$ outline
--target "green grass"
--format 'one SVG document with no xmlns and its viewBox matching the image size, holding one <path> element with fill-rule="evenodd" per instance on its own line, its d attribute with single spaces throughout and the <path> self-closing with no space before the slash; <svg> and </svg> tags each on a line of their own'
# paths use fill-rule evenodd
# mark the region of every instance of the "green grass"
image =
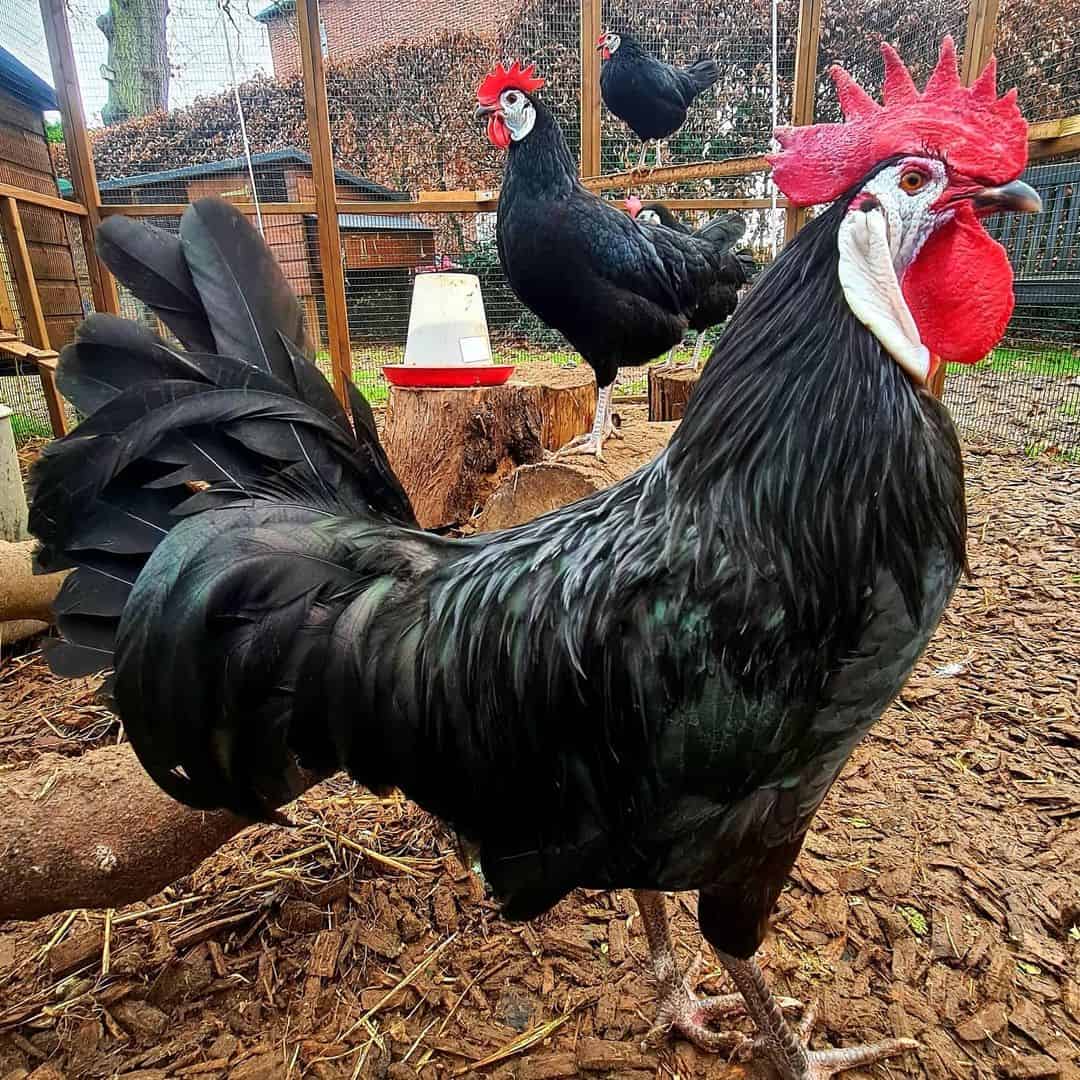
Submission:
<svg viewBox="0 0 1080 1080">
<path fill-rule="evenodd" d="M 51 427 L 33 417 L 18 413 L 14 413 L 11 417 L 11 422 L 16 444 L 35 438 L 51 438 L 52 434 Z"/>
<path fill-rule="evenodd" d="M 1080 374 L 1080 353 L 1069 350 L 1041 350 L 998 347 L 989 356 L 973 367 L 1003 374 L 1013 373 L 1052 376 L 1068 376 Z M 966 369 L 968 365 L 948 364 L 948 374 L 956 374 Z"/>
</svg>

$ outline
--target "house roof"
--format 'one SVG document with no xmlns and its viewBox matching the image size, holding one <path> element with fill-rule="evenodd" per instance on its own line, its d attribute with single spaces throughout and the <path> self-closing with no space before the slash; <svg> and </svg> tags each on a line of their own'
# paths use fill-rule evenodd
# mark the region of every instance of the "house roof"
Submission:
<svg viewBox="0 0 1080 1080">
<path fill-rule="evenodd" d="M 416 219 L 415 215 L 399 214 L 338 214 L 339 228 L 346 229 L 366 229 L 384 231 L 421 232 L 432 232 L 431 227 Z"/>
<path fill-rule="evenodd" d="M 124 190 L 128 188 L 246 170 L 247 158 L 231 158 L 174 169 L 115 178 L 99 183 L 99 189 L 103 192 Z M 408 201 L 408 194 L 398 192 L 342 169 L 335 169 L 336 180 L 378 200 L 395 201 Z M 310 155 L 295 148 L 287 148 L 283 150 L 253 154 L 250 161 L 253 166 L 290 162 L 311 165 Z"/>
<path fill-rule="evenodd" d="M 52 87 L 6 49 L 0 47 L 0 91 L 6 92 L 34 108 L 42 110 L 57 110 L 58 104 Z"/>
<path fill-rule="evenodd" d="M 256 21 L 265 23 L 279 15 L 284 15 L 292 12 L 295 8 L 295 0 L 274 0 L 274 1 L 256 13 L 254 17 Z"/>
</svg>

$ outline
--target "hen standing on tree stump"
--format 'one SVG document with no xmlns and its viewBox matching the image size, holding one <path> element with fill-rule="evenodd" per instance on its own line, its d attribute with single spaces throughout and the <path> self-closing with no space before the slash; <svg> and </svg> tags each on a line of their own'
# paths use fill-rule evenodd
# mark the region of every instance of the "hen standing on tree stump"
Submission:
<svg viewBox="0 0 1080 1080">
<path fill-rule="evenodd" d="M 637 168 L 644 168 L 648 142 L 657 139 L 656 164 L 660 166 L 660 142 L 680 129 L 686 120 L 688 109 L 698 95 L 718 81 L 720 73 L 717 63 L 710 59 L 701 59 L 682 69 L 660 61 L 647 52 L 633 37 L 623 32 L 606 31 L 598 38 L 597 49 L 602 51 L 604 62 L 600 82 L 603 101 L 611 111 L 628 125 L 642 142 L 642 149 Z"/>
<path fill-rule="evenodd" d="M 619 367 L 644 365 L 677 344 L 723 282 L 737 288 L 748 280 L 747 260 L 730 249 L 743 231 L 727 228 L 723 222 L 692 236 L 659 227 L 643 226 L 580 185 L 574 160 L 553 115 L 535 95 L 544 82 L 516 63 L 507 71 L 499 64 L 477 89 L 478 115 L 487 118 L 489 139 L 508 154 L 497 214 L 497 240 L 500 262 L 515 295 L 543 321 L 563 334 L 596 373 L 599 400 L 592 432 L 559 451 L 601 455 L 603 441 L 613 434 L 609 403 Z"/>
</svg>

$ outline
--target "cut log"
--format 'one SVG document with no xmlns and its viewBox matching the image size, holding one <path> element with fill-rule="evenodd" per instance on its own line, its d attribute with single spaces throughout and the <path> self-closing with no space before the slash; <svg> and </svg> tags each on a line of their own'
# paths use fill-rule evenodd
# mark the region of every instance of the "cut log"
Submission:
<svg viewBox="0 0 1080 1080">
<path fill-rule="evenodd" d="M 0 621 L 29 620 L 53 622 L 51 606 L 67 572 L 45 575 L 34 575 L 32 568 L 33 554 L 37 545 L 36 539 L 15 543 L 0 542 Z"/>
<path fill-rule="evenodd" d="M 656 422 L 677 421 L 683 418 L 690 395 L 698 381 L 701 372 L 686 365 L 672 365 L 664 364 L 650 367 L 648 373 L 649 420 Z"/>
<path fill-rule="evenodd" d="M 0 622 L 0 657 L 8 647 L 48 631 L 49 627 L 48 623 L 35 620 L 22 619 Z"/>
<path fill-rule="evenodd" d="M 0 790 L 0 814 L 4 823 L 5 840 L 0 865 L 0 919 L 32 919 L 67 909 L 115 907 L 150 896 L 192 869 L 249 823 L 226 812 L 205 813 L 184 807 L 160 790 L 143 770 L 129 745 L 99 748 L 74 759 L 48 754 L 26 769 L 6 774 Z"/>
<path fill-rule="evenodd" d="M 416 389 L 391 387 L 382 437 L 392 465 L 411 499 L 420 524 L 428 529 L 462 524 L 474 515 L 498 486 L 517 466 L 541 461 L 545 451 L 557 449 L 590 428 L 595 410 L 595 381 L 588 367 L 562 368 L 546 364 L 524 364 L 503 386 L 462 389 Z"/>
<path fill-rule="evenodd" d="M 591 455 L 577 455 L 520 466 L 500 484 L 472 523 L 477 532 L 493 531 L 521 524 L 618 482 L 655 457 L 665 446 L 678 425 L 674 423 L 647 423 L 642 406 L 616 407 L 616 412 L 622 421 L 620 429 L 621 438 L 611 438 L 605 443 L 601 462 Z"/>
</svg>

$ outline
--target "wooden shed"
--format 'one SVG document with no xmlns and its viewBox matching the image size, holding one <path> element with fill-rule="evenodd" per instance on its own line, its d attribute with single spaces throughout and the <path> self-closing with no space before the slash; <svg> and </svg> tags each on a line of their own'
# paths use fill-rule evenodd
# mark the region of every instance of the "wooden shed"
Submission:
<svg viewBox="0 0 1080 1080">
<path fill-rule="evenodd" d="M 309 327 L 318 334 L 320 303 L 324 294 L 318 262 L 318 245 L 315 214 L 275 214 L 273 203 L 310 202 L 316 198 L 310 155 L 293 147 L 282 150 L 252 155 L 250 173 L 246 158 L 228 159 L 170 170 L 110 179 L 99 184 L 103 204 L 139 204 L 186 203 L 211 194 L 252 202 L 251 174 L 255 181 L 255 192 L 263 206 L 264 234 L 295 292 L 304 303 Z M 410 270 L 433 259 L 435 247 L 434 230 L 412 215 L 344 215 L 339 215 L 343 263 L 347 272 Z M 336 169 L 336 191 L 339 201 L 406 201 L 409 196 L 342 170 Z"/>
<path fill-rule="evenodd" d="M 54 172 L 45 131 L 44 112 L 58 108 L 53 89 L 4 48 L 0 47 L 0 184 L 54 196 L 59 195 L 59 185 Z M 51 347 L 57 350 L 70 340 L 84 313 L 66 216 L 58 210 L 19 203 L 19 223 L 36 280 Z M 12 263 L 5 250 L 14 242 L 9 225 L 4 231 L 5 254 L 0 275 L 0 333 L 20 335 L 18 287 L 12 276 Z"/>
</svg>

